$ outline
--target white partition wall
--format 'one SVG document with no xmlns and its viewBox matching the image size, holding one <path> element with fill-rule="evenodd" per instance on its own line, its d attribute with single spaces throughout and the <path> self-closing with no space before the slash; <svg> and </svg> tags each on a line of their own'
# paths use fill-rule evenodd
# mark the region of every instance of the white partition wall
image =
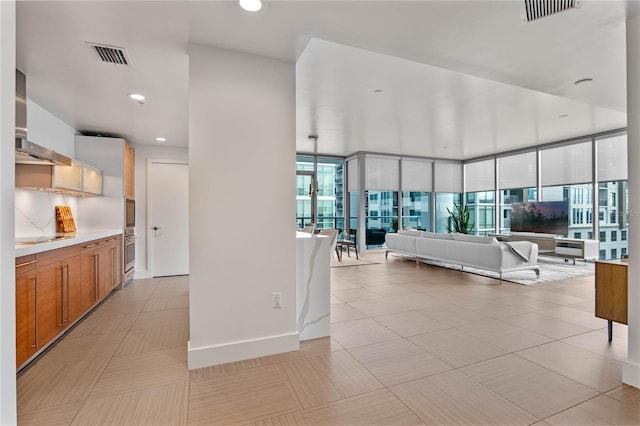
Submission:
<svg viewBox="0 0 640 426">
<path fill-rule="evenodd" d="M 1 1 L 0 6 L 0 139 L 4 142 L 0 146 L 0 193 L 2 210 L 0 208 L 0 284 L 0 364 L 0 425 L 12 425 L 17 423 L 16 396 L 16 356 L 15 290 L 15 261 L 14 244 L 15 240 L 14 209 L 14 171 L 15 151 L 13 143 L 6 143 L 15 139 L 15 84 L 16 26 L 16 6 L 14 1 Z"/>
<path fill-rule="evenodd" d="M 629 192 L 629 228 L 630 232 L 629 245 L 628 280 L 628 358 L 623 365 L 622 374 L 622 382 L 640 388 L 640 231 L 640 191 L 636 188 L 640 187 L 640 135 L 640 34 L 640 17 L 635 17 L 627 21 L 626 32 L 627 66 L 627 92 L 628 142 L 629 186 L 637 189 Z"/>
<path fill-rule="evenodd" d="M 294 228 L 295 207 L 295 64 L 258 56 L 192 44 L 189 54 L 189 88 L 190 98 L 189 139 L 190 293 L 190 337 L 187 362 L 190 369 L 299 349 L 296 327 L 296 243 Z M 272 308 L 273 293 L 281 293 L 282 308 Z"/>
</svg>

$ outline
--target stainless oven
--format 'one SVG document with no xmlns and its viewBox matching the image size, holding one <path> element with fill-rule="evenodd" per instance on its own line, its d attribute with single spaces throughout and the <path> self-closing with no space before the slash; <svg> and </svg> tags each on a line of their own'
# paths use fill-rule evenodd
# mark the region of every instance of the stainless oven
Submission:
<svg viewBox="0 0 640 426">
<path fill-rule="evenodd" d="M 126 228 L 124 235 L 124 268 L 125 282 L 133 278 L 134 269 L 135 263 L 135 237 L 133 228 Z"/>
<path fill-rule="evenodd" d="M 126 199 L 125 206 L 125 227 L 127 228 L 131 228 L 135 227 L 135 200 Z"/>
</svg>

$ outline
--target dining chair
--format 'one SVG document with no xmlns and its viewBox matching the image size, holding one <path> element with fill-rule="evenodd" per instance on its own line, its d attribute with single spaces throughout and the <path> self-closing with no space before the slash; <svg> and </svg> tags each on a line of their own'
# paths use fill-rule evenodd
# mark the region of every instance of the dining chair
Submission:
<svg viewBox="0 0 640 426">
<path fill-rule="evenodd" d="M 315 224 L 313 223 L 307 223 L 301 230 L 300 228 L 300 232 L 304 232 L 312 234 L 314 234 L 315 230 Z"/>
<path fill-rule="evenodd" d="M 321 235 L 325 235 L 329 237 L 330 239 L 330 244 L 331 252 L 335 252 L 338 258 L 338 262 L 342 260 L 341 256 L 341 252 L 338 251 L 337 243 L 339 230 L 335 229 L 323 229 L 319 231 L 320 236 Z"/>
<path fill-rule="evenodd" d="M 338 240 L 337 245 L 341 253 L 346 248 L 348 257 L 350 257 L 350 249 L 353 248 L 356 254 L 356 258 L 359 259 L 358 253 L 357 238 L 357 229 L 349 229 L 344 231 L 343 239 Z"/>
</svg>

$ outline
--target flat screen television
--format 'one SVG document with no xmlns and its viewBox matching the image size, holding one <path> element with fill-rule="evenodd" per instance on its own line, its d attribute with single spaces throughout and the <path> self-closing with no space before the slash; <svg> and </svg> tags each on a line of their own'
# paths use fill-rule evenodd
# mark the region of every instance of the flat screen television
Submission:
<svg viewBox="0 0 640 426">
<path fill-rule="evenodd" d="M 568 212 L 568 201 L 550 201 L 548 202 L 524 202 L 511 204 L 511 231 L 516 232 L 529 232 L 544 233 L 567 236 L 569 223 Z"/>
</svg>

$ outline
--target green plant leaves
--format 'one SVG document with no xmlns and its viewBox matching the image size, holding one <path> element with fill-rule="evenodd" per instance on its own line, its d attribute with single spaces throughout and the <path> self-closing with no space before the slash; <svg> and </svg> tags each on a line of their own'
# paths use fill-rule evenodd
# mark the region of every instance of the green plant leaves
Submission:
<svg viewBox="0 0 640 426">
<path fill-rule="evenodd" d="M 466 205 L 462 203 L 454 203 L 454 209 L 452 212 L 447 206 L 447 210 L 450 216 L 451 226 L 445 224 L 445 229 L 450 233 L 457 232 L 455 233 L 469 234 L 473 234 L 474 225 L 475 224 L 471 223 L 470 213 Z"/>
</svg>

